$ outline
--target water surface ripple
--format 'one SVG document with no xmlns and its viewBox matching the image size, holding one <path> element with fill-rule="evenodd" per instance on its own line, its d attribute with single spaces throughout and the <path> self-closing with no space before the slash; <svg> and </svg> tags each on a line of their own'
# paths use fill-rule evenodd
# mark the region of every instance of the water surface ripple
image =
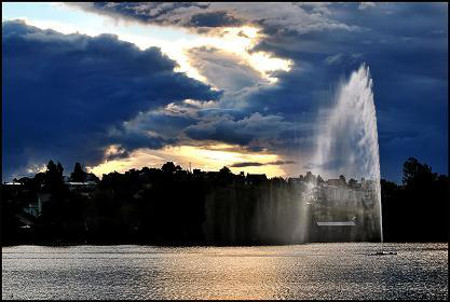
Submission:
<svg viewBox="0 0 450 302">
<path fill-rule="evenodd" d="M 448 300 L 448 243 L 404 244 L 386 244 L 386 250 L 396 251 L 399 255 L 379 256 L 370 256 L 380 248 L 377 243 L 327 243 L 302 245 L 245 247 L 185 247 L 179 248 L 144 246 L 85 246 L 63 247 L 21 246 L 2 248 L 2 299 L 439 299 Z"/>
</svg>

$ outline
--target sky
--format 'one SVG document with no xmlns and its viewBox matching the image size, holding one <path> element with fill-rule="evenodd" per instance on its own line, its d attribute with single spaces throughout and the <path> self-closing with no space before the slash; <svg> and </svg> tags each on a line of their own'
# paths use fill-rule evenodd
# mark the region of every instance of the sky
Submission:
<svg viewBox="0 0 450 302">
<path fill-rule="evenodd" d="M 2 2 L 2 177 L 4 181 L 43 171 L 49 159 L 62 162 L 68 176 L 76 162 L 81 162 L 87 170 L 101 177 L 104 173 L 159 166 L 170 160 L 186 169 L 218 170 L 227 165 L 233 172 L 264 173 L 271 177 L 296 177 L 309 171 L 317 152 L 319 127 L 326 123 L 323 113 L 332 108 L 341 85 L 363 64 L 370 67 L 377 120 L 380 155 L 381 178 L 401 182 L 403 162 L 411 156 L 431 166 L 436 173 L 448 174 L 448 3 L 313 3 L 165 2 L 75 3 L 8 3 Z"/>
</svg>

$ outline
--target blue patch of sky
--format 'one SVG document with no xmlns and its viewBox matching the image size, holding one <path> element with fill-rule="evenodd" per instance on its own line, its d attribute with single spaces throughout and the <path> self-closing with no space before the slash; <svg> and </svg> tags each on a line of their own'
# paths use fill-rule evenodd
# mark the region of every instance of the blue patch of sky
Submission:
<svg viewBox="0 0 450 302">
<path fill-rule="evenodd" d="M 97 29 L 102 33 L 125 34 L 130 34 L 149 37 L 169 42 L 184 39 L 188 39 L 192 34 L 182 30 L 177 30 L 173 28 L 150 25 L 142 25 L 138 23 L 129 21 L 117 27 L 112 18 L 105 17 L 94 13 L 89 13 L 77 8 L 68 7 L 62 3 L 35 3 L 29 2 L 27 3 L 2 3 L 2 22 L 6 20 L 21 18 L 25 18 L 31 21 L 51 21 L 74 26 L 79 26 L 83 28 Z"/>
</svg>

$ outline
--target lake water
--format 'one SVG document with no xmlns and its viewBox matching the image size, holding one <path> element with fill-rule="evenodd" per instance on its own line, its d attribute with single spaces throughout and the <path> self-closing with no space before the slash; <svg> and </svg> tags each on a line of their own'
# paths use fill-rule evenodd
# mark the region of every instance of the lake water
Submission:
<svg viewBox="0 0 450 302">
<path fill-rule="evenodd" d="M 2 299 L 441 299 L 448 300 L 448 243 L 404 244 L 385 244 L 385 250 L 396 251 L 398 255 L 373 256 L 369 255 L 379 250 L 379 244 L 369 243 L 329 243 L 283 246 L 237 247 L 187 247 L 179 248 L 144 246 L 87 246 L 63 247 L 19 246 L 2 248 Z"/>
</svg>

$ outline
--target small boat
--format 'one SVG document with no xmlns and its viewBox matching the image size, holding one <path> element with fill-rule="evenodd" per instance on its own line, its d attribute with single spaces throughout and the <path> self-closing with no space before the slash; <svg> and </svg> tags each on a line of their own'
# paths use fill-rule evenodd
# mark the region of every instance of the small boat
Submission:
<svg viewBox="0 0 450 302">
<path fill-rule="evenodd" d="M 329 227 L 350 226 L 356 226 L 356 225 L 355 221 L 351 220 L 353 221 L 316 221 L 316 225 L 319 227 Z"/>
<path fill-rule="evenodd" d="M 379 251 L 373 254 L 374 255 L 378 256 L 389 255 L 397 255 L 397 252 L 393 251 Z"/>
</svg>

